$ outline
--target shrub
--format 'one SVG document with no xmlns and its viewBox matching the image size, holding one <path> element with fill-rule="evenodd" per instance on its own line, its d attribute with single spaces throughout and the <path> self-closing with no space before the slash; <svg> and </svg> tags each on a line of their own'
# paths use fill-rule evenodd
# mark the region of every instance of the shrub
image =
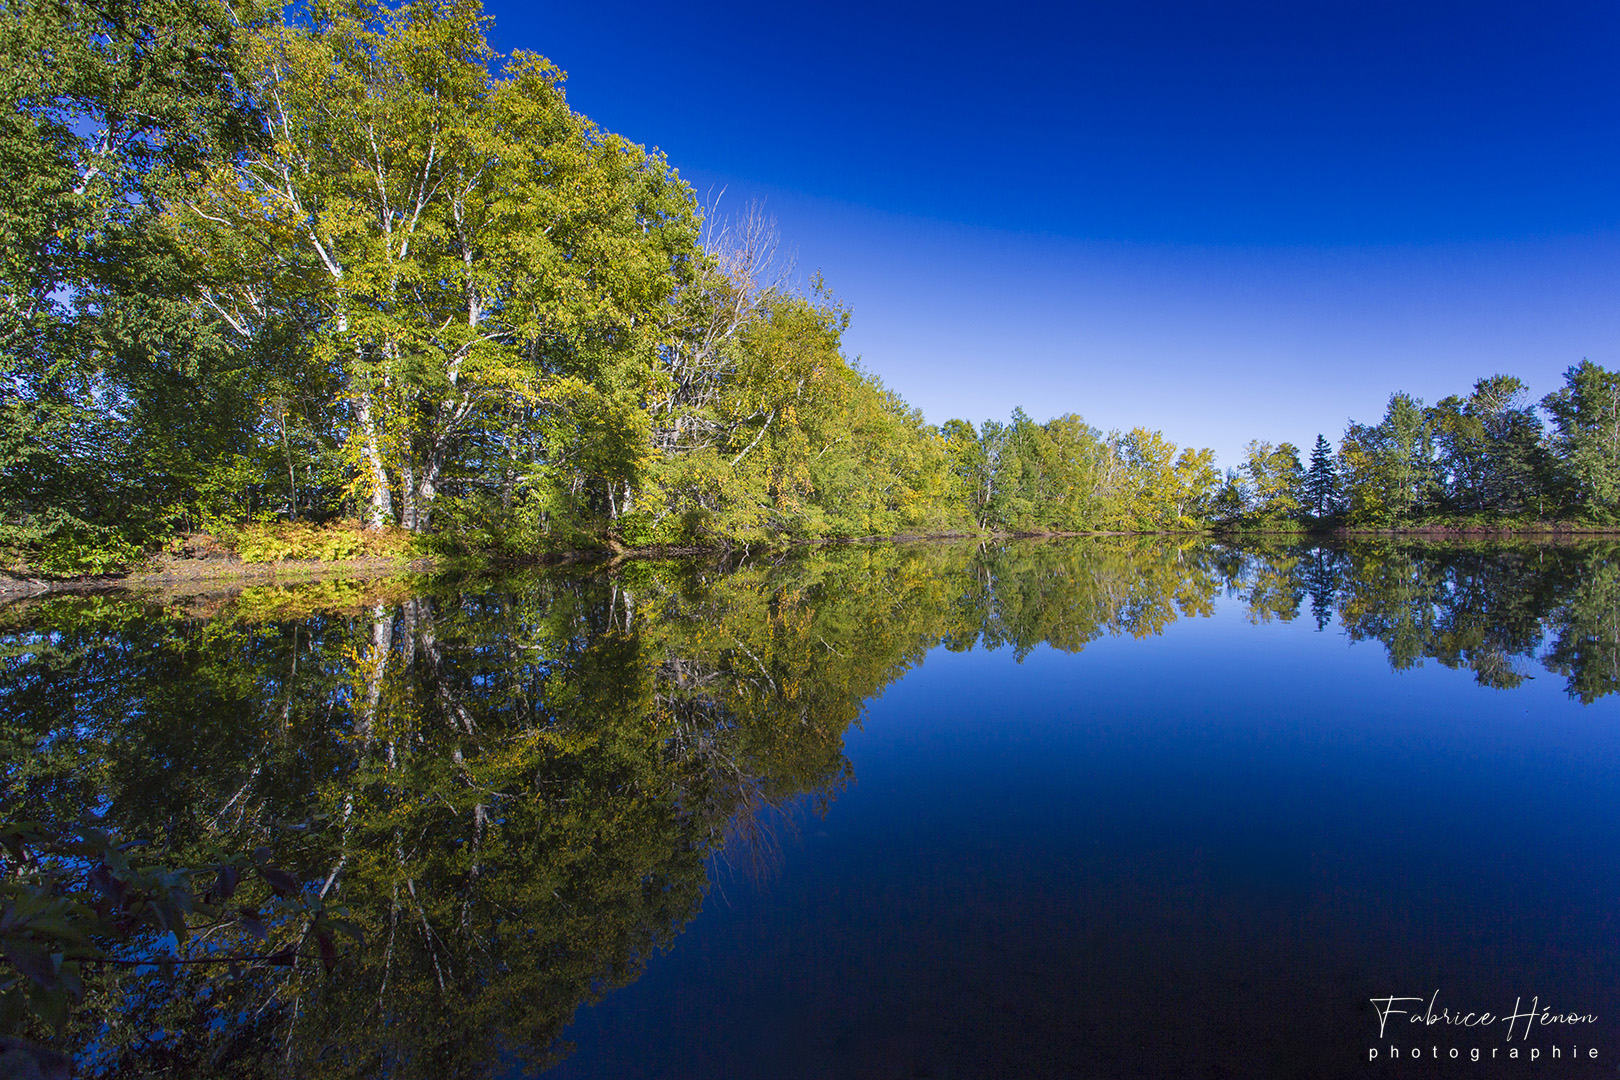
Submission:
<svg viewBox="0 0 1620 1080">
<path fill-rule="evenodd" d="M 338 561 L 366 556 L 392 558 L 402 557 L 409 551 L 409 535 L 402 530 L 370 530 L 351 525 L 316 526 L 303 523 L 280 523 L 272 525 L 253 525 L 242 527 L 235 537 L 236 552 L 245 562 L 259 563 L 295 560 Z"/>
</svg>

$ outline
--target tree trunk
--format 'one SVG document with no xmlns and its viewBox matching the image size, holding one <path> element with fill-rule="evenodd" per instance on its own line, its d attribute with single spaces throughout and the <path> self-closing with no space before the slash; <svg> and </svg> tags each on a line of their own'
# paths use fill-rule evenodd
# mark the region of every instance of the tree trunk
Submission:
<svg viewBox="0 0 1620 1080">
<path fill-rule="evenodd" d="M 392 524 L 394 520 L 394 509 L 386 471 L 381 455 L 372 408 L 371 394 L 367 391 L 362 391 L 356 395 L 355 405 L 356 415 L 362 433 L 364 453 L 369 473 L 370 487 L 368 528 L 380 529 Z"/>
<path fill-rule="evenodd" d="M 401 524 L 408 532 L 418 532 L 419 506 L 417 497 L 418 493 L 414 463 L 407 458 L 400 463 L 401 486 Z"/>
</svg>

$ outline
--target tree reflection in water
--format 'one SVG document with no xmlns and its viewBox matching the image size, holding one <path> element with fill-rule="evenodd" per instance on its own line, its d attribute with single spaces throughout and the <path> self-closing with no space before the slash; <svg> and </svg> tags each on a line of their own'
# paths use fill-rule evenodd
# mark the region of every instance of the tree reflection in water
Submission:
<svg viewBox="0 0 1620 1080">
<path fill-rule="evenodd" d="M 150 840 L 173 865 L 205 864 L 211 852 L 267 847 L 299 876 L 313 902 L 341 908 L 360 933 L 331 967 L 183 968 L 168 982 L 146 968 L 96 981 L 67 1034 L 87 1075 L 478 1077 L 541 1070 L 569 1051 L 564 1029 L 577 1008 L 628 982 L 700 910 L 716 856 L 737 865 L 772 858 L 769 822 L 824 808 L 852 778 L 842 741 L 868 701 L 936 646 L 1079 650 L 1102 635 L 1155 635 L 1177 619 L 1211 614 L 1220 595 L 1236 598 L 1252 621 L 1337 618 L 1352 639 L 1381 641 L 1395 669 L 1432 659 L 1495 687 L 1512 688 L 1539 667 L 1564 677 L 1570 695 L 1588 703 L 1620 688 L 1620 574 L 1611 544 L 1498 548 L 1212 544 L 1118 540 L 864 546 L 813 551 L 773 563 L 642 563 L 608 569 L 534 572 L 504 578 L 253 590 L 208 613 L 112 597 L 60 598 L 7 611 L 0 646 L 6 818 L 66 824 L 92 811 L 120 836 Z M 264 944 L 237 924 L 189 941 L 187 956 L 298 945 L 299 923 L 285 906 L 264 910 Z"/>
</svg>

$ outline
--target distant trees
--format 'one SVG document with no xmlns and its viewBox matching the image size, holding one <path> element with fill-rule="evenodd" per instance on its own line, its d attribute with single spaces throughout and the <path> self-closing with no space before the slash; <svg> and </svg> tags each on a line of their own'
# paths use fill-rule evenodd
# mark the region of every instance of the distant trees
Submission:
<svg viewBox="0 0 1620 1080">
<path fill-rule="evenodd" d="M 1349 517 L 1352 523 L 1391 526 L 1408 521 L 1415 510 L 1426 506 L 1435 489 L 1436 477 L 1432 433 L 1421 401 L 1403 393 L 1391 394 L 1384 418 L 1377 425 L 1350 424 L 1340 448 L 1341 462 L 1349 504 Z"/>
<path fill-rule="evenodd" d="M 967 420 L 949 420 L 941 429 L 959 494 L 976 525 L 982 529 L 1015 531 L 1182 530 L 1206 528 L 1211 519 L 1219 476 L 1210 449 L 1179 448 L 1158 432 L 1142 428 L 1105 434 L 1072 413 L 1039 424 L 1018 408 L 1007 424 L 988 420 L 976 430 Z"/>
<path fill-rule="evenodd" d="M 1477 380 L 1468 396 L 1450 395 L 1431 407 L 1404 392 L 1391 395 L 1384 416 L 1375 424 L 1350 422 L 1335 454 L 1330 441 L 1319 435 L 1298 489 L 1299 508 L 1289 511 L 1285 501 L 1267 503 L 1263 492 L 1282 490 L 1269 463 L 1274 450 L 1268 443 L 1250 443 L 1244 463 L 1232 476 L 1222 496 L 1221 519 L 1238 525 L 1292 518 L 1313 523 L 1339 522 L 1354 527 L 1386 528 L 1463 519 L 1511 522 L 1557 518 L 1600 524 L 1620 524 L 1620 375 L 1585 360 L 1565 372 L 1565 385 L 1534 404 L 1520 379 L 1500 374 Z M 1551 419 L 1550 430 L 1541 420 L 1537 408 Z M 1263 513 L 1265 504 L 1281 513 Z"/>
<path fill-rule="evenodd" d="M 1244 512 L 1267 522 L 1274 523 L 1298 517 L 1303 506 L 1305 473 L 1300 461 L 1298 448 L 1287 442 L 1274 446 L 1270 443 L 1256 440 L 1248 443 L 1245 449 L 1245 459 L 1239 468 L 1244 499 Z"/>
<path fill-rule="evenodd" d="M 1456 513 L 1540 513 L 1539 497 L 1545 480 L 1545 453 L 1542 443 L 1543 429 L 1532 405 L 1525 403 L 1527 391 L 1520 379 L 1500 374 L 1477 382 L 1467 399 L 1451 396 L 1440 401 L 1430 412 L 1444 507 Z"/>
</svg>

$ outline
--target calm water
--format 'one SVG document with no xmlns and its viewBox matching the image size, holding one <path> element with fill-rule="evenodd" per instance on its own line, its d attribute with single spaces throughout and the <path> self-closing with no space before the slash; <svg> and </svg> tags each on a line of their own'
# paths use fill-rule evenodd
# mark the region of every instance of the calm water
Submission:
<svg viewBox="0 0 1620 1080">
<path fill-rule="evenodd" d="M 1620 570 L 1611 545 L 1517 549 L 1237 547 L 1076 541 L 839 549 L 768 564 L 666 564 L 474 581 L 257 591 L 212 610 L 69 599 L 8 612 L 3 643 L 8 815 L 65 821 L 92 808 L 121 833 L 166 843 L 178 861 L 207 843 L 267 844 L 366 931 L 329 974 L 310 964 L 224 979 L 130 980 L 100 998 L 69 1035 L 86 1073 L 338 1077 L 1012 1077 L 1611 1076 L 1620 1064 Z M 1374 997 L 1423 1016 L 1491 1012 L 1505 1019 L 1470 1028 L 1379 1017 Z M 1592 1022 L 1508 1025 L 1533 1002 Z"/>
</svg>

